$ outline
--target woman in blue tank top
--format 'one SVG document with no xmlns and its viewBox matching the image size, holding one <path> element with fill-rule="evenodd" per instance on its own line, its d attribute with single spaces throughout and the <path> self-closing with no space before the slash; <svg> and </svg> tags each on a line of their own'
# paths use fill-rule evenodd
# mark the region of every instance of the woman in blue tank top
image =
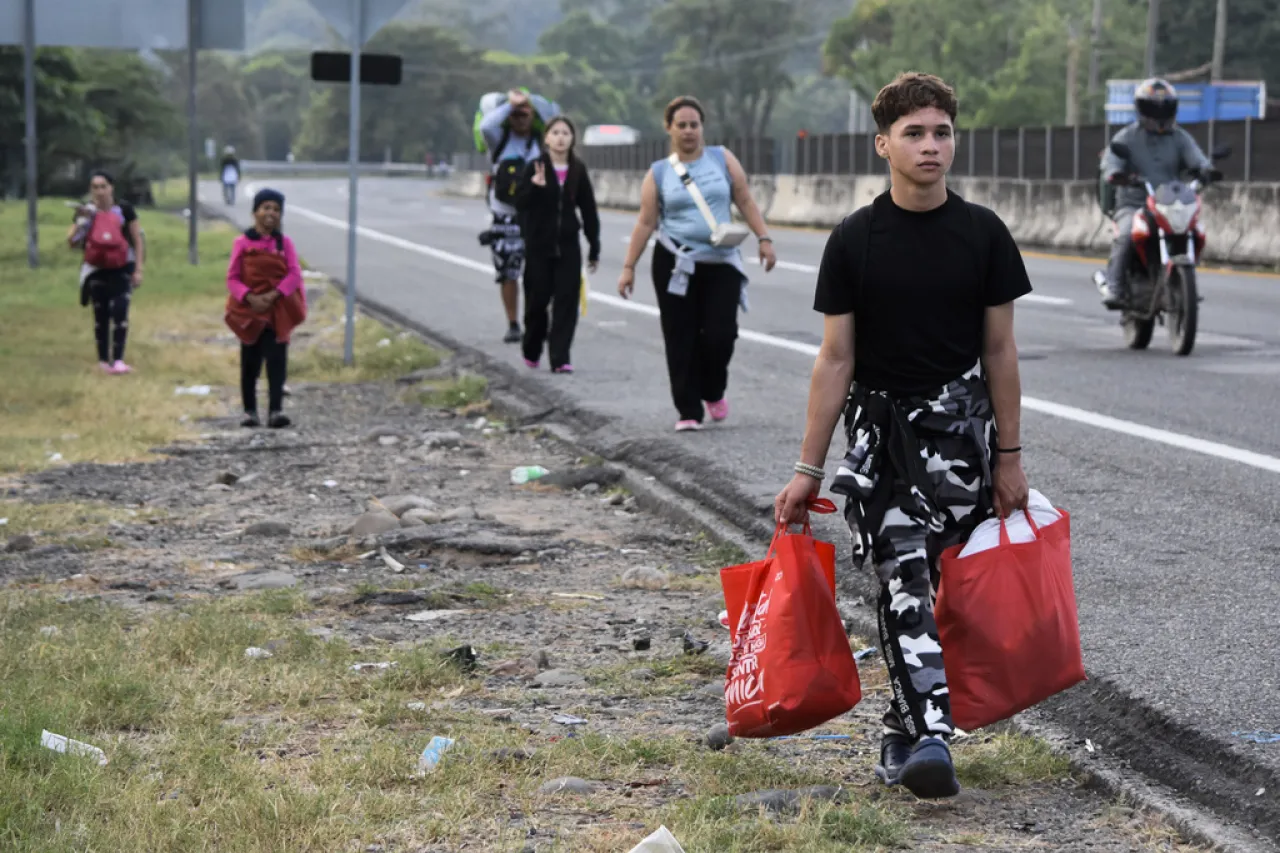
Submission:
<svg viewBox="0 0 1280 853">
<path fill-rule="evenodd" d="M 705 147 L 703 135 L 704 111 L 698 100 L 688 96 L 675 99 L 665 109 L 665 124 L 671 139 L 672 155 L 688 174 L 683 179 L 671 158 L 654 162 L 643 182 L 641 208 L 619 282 L 619 294 L 628 299 L 634 289 L 635 266 L 654 232 L 658 231 L 652 265 L 673 399 L 679 414 L 676 431 L 700 430 L 707 414 L 716 422 L 727 419 L 729 410 L 726 394 L 728 370 L 738 332 L 737 311 L 746 308 L 747 278 L 738 247 L 715 246 L 709 215 L 719 225 L 732 223 L 731 202 L 737 205 L 758 241 L 760 265 L 768 272 L 777 262 L 763 217 L 750 192 L 746 174 L 736 157 L 724 147 Z M 691 180 L 709 208 L 704 212 L 687 185 Z"/>
</svg>

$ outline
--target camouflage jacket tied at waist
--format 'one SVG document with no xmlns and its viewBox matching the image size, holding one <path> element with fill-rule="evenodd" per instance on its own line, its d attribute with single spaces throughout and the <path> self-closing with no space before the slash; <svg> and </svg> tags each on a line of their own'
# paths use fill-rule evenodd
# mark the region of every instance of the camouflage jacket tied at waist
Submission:
<svg viewBox="0 0 1280 853">
<path fill-rule="evenodd" d="M 985 484 L 991 484 L 990 448 L 994 443 L 993 407 L 980 364 L 933 395 L 895 399 L 886 393 L 856 385 L 845 410 L 849 448 L 830 487 L 832 492 L 849 497 L 846 515 L 853 538 L 853 560 L 860 569 L 872 551 L 874 538 L 881 528 L 894 493 L 895 480 L 905 485 L 913 499 L 906 510 L 907 515 L 926 524 L 931 533 L 942 533 L 946 520 L 936 503 L 933 483 L 929 475 L 933 461 L 924 442 L 930 436 L 971 437 L 975 455 L 980 461 Z M 989 488 L 979 490 L 983 504 L 989 504 Z M 980 504 L 978 517 L 985 517 L 990 506 Z"/>
</svg>

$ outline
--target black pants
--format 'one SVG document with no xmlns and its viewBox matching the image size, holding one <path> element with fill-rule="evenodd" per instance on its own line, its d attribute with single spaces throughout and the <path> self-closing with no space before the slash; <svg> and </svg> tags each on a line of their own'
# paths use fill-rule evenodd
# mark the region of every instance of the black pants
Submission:
<svg viewBox="0 0 1280 853">
<path fill-rule="evenodd" d="M 269 413 L 282 412 L 284 391 L 287 373 L 288 344 L 277 341 L 274 330 L 267 327 L 254 345 L 241 344 L 241 380 L 243 405 L 246 413 L 257 413 L 256 386 L 265 360 L 269 389 Z"/>
<path fill-rule="evenodd" d="M 96 343 L 99 361 L 105 363 L 123 360 L 128 332 L 128 316 L 132 292 L 131 271 L 115 271 L 97 275 L 89 279 L 88 283 L 94 314 Z"/>
<path fill-rule="evenodd" d="M 539 361 L 545 344 L 549 341 L 550 366 L 554 369 L 571 364 L 570 351 L 579 317 L 582 260 L 580 247 L 562 247 L 560 257 L 526 256 L 524 275 L 525 313 L 525 328 L 523 340 L 523 356 L 530 361 Z"/>
<path fill-rule="evenodd" d="M 652 272 L 659 307 L 672 395 L 681 420 L 704 421 L 704 402 L 718 402 L 724 398 L 728 382 L 728 370 L 738 333 L 737 316 L 743 279 L 738 270 L 730 264 L 697 264 L 684 297 L 667 293 L 675 262 L 674 256 L 660 244 L 654 250 Z"/>
</svg>

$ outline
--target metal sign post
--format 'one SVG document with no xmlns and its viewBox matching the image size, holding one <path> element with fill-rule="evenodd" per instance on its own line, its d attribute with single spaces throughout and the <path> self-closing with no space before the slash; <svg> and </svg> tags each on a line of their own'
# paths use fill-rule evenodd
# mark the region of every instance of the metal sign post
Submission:
<svg viewBox="0 0 1280 853">
<path fill-rule="evenodd" d="M 199 152 L 197 102 L 197 84 L 198 46 L 200 42 L 200 0 L 188 0 L 187 5 L 188 44 L 187 49 L 188 73 L 187 111 L 188 133 L 188 255 L 190 265 L 198 265 L 198 168 Z"/>
<path fill-rule="evenodd" d="M 348 237 L 346 287 L 346 311 L 344 341 L 344 364 L 349 367 L 354 365 L 355 305 L 356 279 L 358 196 L 358 179 L 361 123 L 361 82 L 360 63 L 363 22 L 363 0 L 351 0 L 351 55 L 349 93 L 349 140 Z"/>
<path fill-rule="evenodd" d="M 35 0 L 24 0 L 24 87 L 27 209 L 28 213 L 28 258 L 29 268 L 34 269 L 39 266 L 38 219 L 37 125 L 35 63 L 36 44 L 35 33 Z"/>
</svg>

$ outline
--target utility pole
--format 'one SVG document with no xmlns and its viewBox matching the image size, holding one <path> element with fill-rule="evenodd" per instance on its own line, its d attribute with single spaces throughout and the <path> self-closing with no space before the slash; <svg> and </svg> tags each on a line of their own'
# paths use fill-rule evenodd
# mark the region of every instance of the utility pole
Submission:
<svg viewBox="0 0 1280 853">
<path fill-rule="evenodd" d="M 36 81 L 35 55 L 36 51 L 35 26 L 35 0 L 26 0 L 24 7 L 24 48 L 23 52 L 24 70 L 26 189 L 28 221 L 28 258 L 29 268 L 34 269 L 39 265 L 38 232 L 38 199 Z"/>
<path fill-rule="evenodd" d="M 1089 116 L 1091 122 L 1097 118 L 1097 108 L 1100 101 L 1100 60 L 1103 20 L 1103 0 L 1093 0 L 1090 40 L 1090 53 L 1086 96 L 1089 107 Z"/>
<path fill-rule="evenodd" d="M 1066 125 L 1073 127 L 1079 125 L 1078 76 L 1079 72 L 1080 50 L 1080 41 L 1078 29 L 1074 21 L 1068 21 L 1068 56 L 1066 74 Z"/>
<path fill-rule="evenodd" d="M 1160 10 L 1160 0 L 1148 0 L 1148 8 L 1144 70 L 1145 77 L 1155 77 L 1156 59 L 1156 44 Z"/>
<path fill-rule="evenodd" d="M 200 41 L 200 0 L 187 0 L 188 30 L 187 61 L 188 66 L 187 83 L 188 179 L 188 253 L 189 265 L 198 265 L 198 199 L 199 135 L 197 109 L 197 86 L 198 52 Z"/>
<path fill-rule="evenodd" d="M 1216 82 L 1221 80 L 1224 75 L 1224 61 L 1227 20 L 1227 0 L 1217 0 L 1217 4 L 1211 70 L 1211 81 Z"/>
</svg>

